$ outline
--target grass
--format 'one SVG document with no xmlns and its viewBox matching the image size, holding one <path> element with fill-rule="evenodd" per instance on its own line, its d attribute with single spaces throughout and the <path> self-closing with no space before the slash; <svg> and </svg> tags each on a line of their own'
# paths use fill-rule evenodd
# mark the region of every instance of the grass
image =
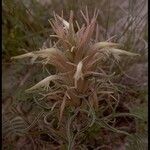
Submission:
<svg viewBox="0 0 150 150">
<path fill-rule="evenodd" d="M 44 12 L 45 8 L 42 8 L 36 1 L 32 0 L 30 6 L 30 7 L 25 3 L 22 1 L 17 2 L 15 1 L 11 2 L 11 4 L 9 0 L 3 0 L 2 16 L 3 20 L 2 29 L 3 27 L 3 55 L 5 59 L 9 59 L 12 55 L 20 54 L 21 53 L 21 49 L 26 49 L 29 51 L 32 49 L 36 49 L 41 46 L 50 31 L 49 27 L 47 26 L 44 27 L 42 23 L 40 23 L 45 21 L 45 19 L 44 18 L 40 18 L 41 15 L 45 15 Z M 43 13 L 38 15 L 37 11 L 38 9 L 40 13 L 41 12 Z M 32 13 L 31 11 L 32 8 Z"/>
</svg>

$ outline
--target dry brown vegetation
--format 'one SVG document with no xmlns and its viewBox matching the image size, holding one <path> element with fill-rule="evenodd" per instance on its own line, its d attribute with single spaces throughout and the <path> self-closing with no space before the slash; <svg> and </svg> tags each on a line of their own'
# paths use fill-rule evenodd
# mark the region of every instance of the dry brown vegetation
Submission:
<svg viewBox="0 0 150 150">
<path fill-rule="evenodd" d="M 139 127 L 139 123 L 144 122 L 144 118 L 133 111 L 134 105 L 141 103 L 140 93 L 135 85 L 130 86 L 124 78 L 125 77 L 133 79 L 125 73 L 124 69 L 136 61 L 142 61 L 143 55 L 140 51 L 136 52 L 131 52 L 130 42 L 136 44 L 139 39 L 135 38 L 135 41 L 128 41 L 125 28 L 123 33 L 115 39 L 111 32 L 104 32 L 100 32 L 102 29 L 98 22 L 99 16 L 101 13 L 96 9 L 93 14 L 88 12 L 87 6 L 85 11 L 80 11 L 79 23 L 75 13 L 71 10 L 70 15 L 67 20 L 65 16 L 62 11 L 61 15 L 54 13 L 53 19 L 49 20 L 54 33 L 48 43 L 49 47 L 44 45 L 40 50 L 33 51 L 17 56 L 12 57 L 12 59 L 30 60 L 31 64 L 32 64 L 39 68 L 37 74 L 40 73 L 40 69 L 45 68 L 49 75 L 31 87 L 24 91 L 30 96 L 31 100 L 26 100 L 30 105 L 16 101 L 14 105 L 12 105 L 12 99 L 9 99 L 7 103 L 5 101 L 3 108 L 3 127 L 4 143 L 11 143 L 12 148 L 23 149 L 33 149 L 37 150 L 46 149 L 61 149 L 75 150 L 98 149 L 121 149 L 121 146 L 126 144 L 126 138 L 128 138 L 131 149 L 144 149 L 142 139 L 136 134 L 140 128 Z M 26 77 L 24 80 L 19 84 L 24 84 L 26 81 Z M 35 77 L 31 74 L 31 78 Z M 42 68 L 38 65 L 41 64 Z M 52 69 L 47 69 L 49 67 Z"/>
</svg>

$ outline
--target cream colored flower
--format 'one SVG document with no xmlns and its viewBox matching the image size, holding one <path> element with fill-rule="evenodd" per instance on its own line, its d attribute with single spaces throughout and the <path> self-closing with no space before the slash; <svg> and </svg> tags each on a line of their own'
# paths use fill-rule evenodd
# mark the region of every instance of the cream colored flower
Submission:
<svg viewBox="0 0 150 150">
<path fill-rule="evenodd" d="M 76 71 L 74 75 L 75 87 L 76 89 L 77 87 L 77 82 L 80 78 L 83 79 L 83 74 L 82 70 L 83 66 L 83 62 L 81 61 L 80 61 L 77 66 Z"/>
<path fill-rule="evenodd" d="M 97 42 L 99 43 L 95 43 L 93 46 L 94 49 L 101 49 L 107 47 L 115 47 L 120 45 L 118 43 L 106 42 Z"/>
<path fill-rule="evenodd" d="M 42 80 L 32 87 L 26 90 L 26 92 L 32 91 L 40 88 L 45 88 L 46 90 L 49 89 L 49 85 L 50 81 L 58 80 L 62 80 L 62 77 L 58 75 L 52 75 L 50 76 L 49 76 Z"/>
<path fill-rule="evenodd" d="M 63 24 L 65 28 L 69 29 L 69 23 L 58 15 L 57 16 L 57 17 Z"/>
</svg>

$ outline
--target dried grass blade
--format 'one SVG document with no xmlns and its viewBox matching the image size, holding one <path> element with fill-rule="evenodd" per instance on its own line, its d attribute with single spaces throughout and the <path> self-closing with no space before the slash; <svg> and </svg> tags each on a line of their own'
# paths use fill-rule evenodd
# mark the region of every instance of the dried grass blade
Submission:
<svg viewBox="0 0 150 150">
<path fill-rule="evenodd" d="M 62 119 L 63 112 L 66 104 L 67 94 L 65 92 L 65 95 L 64 95 L 62 103 L 60 107 L 60 111 L 59 120 L 59 125 Z"/>
<path fill-rule="evenodd" d="M 98 110 L 98 101 L 97 92 L 95 90 L 93 93 L 93 98 L 95 109 Z"/>
</svg>

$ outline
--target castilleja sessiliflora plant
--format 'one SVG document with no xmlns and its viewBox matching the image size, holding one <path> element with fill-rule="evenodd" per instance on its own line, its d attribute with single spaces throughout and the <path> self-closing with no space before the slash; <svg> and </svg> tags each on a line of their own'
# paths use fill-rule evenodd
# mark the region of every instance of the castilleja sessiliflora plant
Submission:
<svg viewBox="0 0 150 150">
<path fill-rule="evenodd" d="M 96 10 L 91 20 L 86 10 L 86 13 L 81 12 L 82 15 L 85 21 L 84 25 L 80 26 L 79 23 L 73 21 L 73 12 L 70 13 L 70 17 L 68 22 L 61 16 L 54 14 L 54 19 L 50 23 L 56 35 L 50 35 L 58 39 L 52 47 L 31 52 L 21 55 L 13 57 L 13 59 L 21 59 L 29 57 L 33 63 L 39 60 L 44 65 L 51 65 L 55 66 L 56 70 L 56 74 L 47 77 L 32 87 L 26 90 L 26 92 L 38 92 L 42 95 L 42 99 L 53 100 L 52 111 L 56 110 L 57 112 L 58 123 L 59 127 L 64 125 L 65 121 L 69 119 L 65 112 L 69 109 L 74 112 L 72 118 L 67 123 L 67 135 L 70 147 L 72 147 L 72 143 L 75 138 L 76 137 L 69 133 L 75 128 L 79 133 L 96 123 L 99 120 L 103 121 L 103 123 L 97 123 L 100 125 L 116 132 L 128 134 L 126 132 L 118 130 L 112 127 L 109 123 L 110 119 L 115 118 L 115 112 L 119 99 L 118 100 L 119 90 L 115 84 L 110 80 L 115 76 L 115 72 L 110 72 L 110 64 L 112 60 L 119 64 L 121 56 L 138 56 L 138 54 L 133 53 L 123 50 L 119 49 L 120 45 L 109 41 L 103 41 L 99 42 L 95 39 L 93 33 L 97 36 L 96 29 L 96 21 L 98 14 Z M 101 112 L 108 107 L 110 112 L 108 116 L 104 116 Z M 89 118 L 87 125 L 80 125 L 88 118 Z M 73 121 L 76 122 L 74 126 L 71 127 L 71 122 Z M 74 26 L 78 27 L 76 32 Z"/>
</svg>

